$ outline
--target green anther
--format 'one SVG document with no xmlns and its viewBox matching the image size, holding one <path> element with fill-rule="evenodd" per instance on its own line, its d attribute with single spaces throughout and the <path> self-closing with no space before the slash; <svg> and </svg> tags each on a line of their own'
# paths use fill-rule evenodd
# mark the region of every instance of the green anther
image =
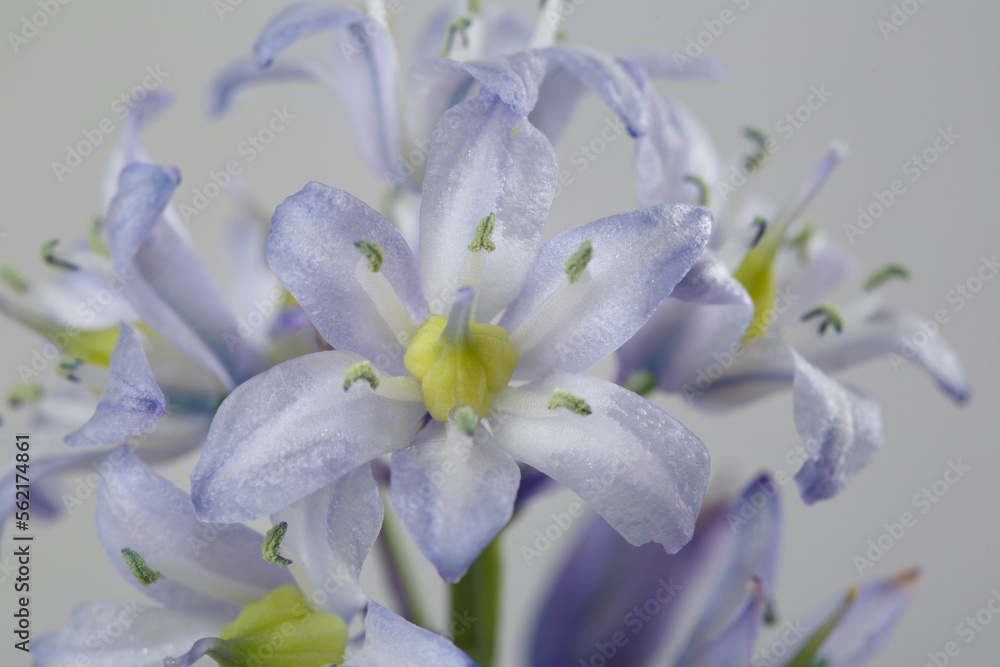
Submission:
<svg viewBox="0 0 1000 667">
<path fill-rule="evenodd" d="M 897 263 L 890 263 L 873 274 L 865 281 L 864 288 L 865 291 L 872 291 L 880 286 L 884 283 L 893 278 L 898 278 L 906 280 L 910 279 L 910 273 L 906 268 Z"/>
<path fill-rule="evenodd" d="M 481 2 L 478 0 L 469 0 L 469 11 L 473 13 L 481 13 Z"/>
<path fill-rule="evenodd" d="M 459 16 L 454 18 L 448 26 L 448 30 L 445 47 L 441 57 L 448 57 L 453 47 L 456 34 L 461 34 L 464 48 L 468 46 L 468 38 L 466 32 L 472 23 L 472 17 L 468 16 Z"/>
<path fill-rule="evenodd" d="M 123 548 L 121 552 L 130 570 L 135 578 L 143 587 L 147 587 L 163 577 L 162 573 L 151 569 L 137 552 L 129 548 Z"/>
<path fill-rule="evenodd" d="M 622 386 L 627 389 L 643 397 L 657 387 L 657 380 L 655 374 L 648 369 L 633 371 Z"/>
<path fill-rule="evenodd" d="M 750 246 L 752 248 L 757 246 L 768 227 L 768 222 L 763 216 L 755 216 L 752 225 L 758 228 L 754 238 Z"/>
<path fill-rule="evenodd" d="M 836 306 L 829 303 L 822 303 L 800 316 L 802 321 L 804 322 L 821 315 L 823 318 L 818 330 L 819 335 L 824 334 L 827 328 L 831 326 L 838 333 L 842 333 L 843 323 L 842 317 Z"/>
<path fill-rule="evenodd" d="M 361 239 L 354 243 L 355 248 L 368 260 L 370 272 L 379 272 L 384 259 L 384 255 L 382 250 L 378 244 L 373 241 L 366 239 Z"/>
<path fill-rule="evenodd" d="M 51 265 L 68 270 L 75 271 L 79 270 L 79 267 L 58 257 L 54 253 L 54 249 L 60 243 L 56 238 L 43 244 L 41 252 L 42 257 L 45 262 Z"/>
<path fill-rule="evenodd" d="M 378 378 L 372 369 L 369 361 L 362 361 L 348 368 L 344 376 L 343 387 L 345 391 L 349 390 L 352 385 L 360 379 L 366 380 L 372 389 L 377 389 L 379 382 Z"/>
<path fill-rule="evenodd" d="M 467 404 L 456 406 L 451 415 L 453 421 L 462 431 L 466 435 L 470 437 L 474 436 L 479 417 L 475 408 Z"/>
<path fill-rule="evenodd" d="M 101 237 L 101 220 L 98 216 L 92 222 L 89 234 L 89 243 L 92 251 L 106 257 L 110 257 L 110 251 L 104 243 Z"/>
<path fill-rule="evenodd" d="M 44 392 L 42 385 L 31 383 L 20 383 L 12 388 L 8 395 L 7 402 L 11 407 L 16 408 L 40 398 Z"/>
<path fill-rule="evenodd" d="M 747 156 L 744 163 L 745 170 L 749 173 L 759 169 L 763 164 L 767 157 L 767 153 L 766 144 L 770 138 L 765 132 L 757 128 L 748 126 L 744 130 L 744 135 L 757 145 Z"/>
<path fill-rule="evenodd" d="M 593 257 L 593 248 L 590 240 L 585 240 L 580 247 L 565 263 L 565 271 L 571 284 L 577 281 Z"/>
<path fill-rule="evenodd" d="M 808 246 L 816 230 L 814 226 L 810 224 L 805 224 L 801 230 L 793 237 L 787 240 L 788 246 L 798 250 L 801 261 L 806 262 L 809 258 Z"/>
<path fill-rule="evenodd" d="M 266 534 L 262 547 L 262 554 L 265 561 L 284 567 L 291 565 L 293 561 L 280 555 L 278 551 L 288 528 L 287 522 L 280 522 L 272 527 Z"/>
<path fill-rule="evenodd" d="M 476 227 L 473 239 L 467 249 L 471 252 L 477 252 L 483 249 L 490 253 L 496 249 L 495 244 L 490 240 L 495 228 L 496 218 L 494 211 L 487 216 L 483 217 Z"/>
<path fill-rule="evenodd" d="M 841 604 L 834 611 L 827 620 L 823 622 L 814 634 L 810 636 L 800 651 L 791 661 L 787 663 L 786 667 L 816 667 L 824 663 L 818 661 L 817 654 L 825 641 L 841 621 L 857 597 L 857 589 L 852 587 Z"/>
<path fill-rule="evenodd" d="M 566 390 L 556 388 L 550 398 L 547 406 L 550 411 L 562 407 L 577 415 L 586 416 L 591 414 L 592 410 L 587 402 L 582 398 L 577 396 Z"/>
<path fill-rule="evenodd" d="M 72 381 L 78 381 L 78 379 L 74 374 L 76 370 L 84 363 L 82 359 L 71 355 L 63 355 L 57 361 L 56 368 L 56 372 L 61 376 Z"/>
<path fill-rule="evenodd" d="M 697 187 L 699 191 L 699 200 L 698 205 L 703 206 L 709 206 L 709 188 L 703 179 L 693 174 L 689 174 L 684 177 L 684 180 L 691 183 Z"/>
<path fill-rule="evenodd" d="M 11 265 L 7 264 L 3 264 L 0 268 L 0 279 L 15 292 L 20 293 L 24 293 L 28 291 L 29 285 L 27 279 L 21 272 Z"/>
</svg>

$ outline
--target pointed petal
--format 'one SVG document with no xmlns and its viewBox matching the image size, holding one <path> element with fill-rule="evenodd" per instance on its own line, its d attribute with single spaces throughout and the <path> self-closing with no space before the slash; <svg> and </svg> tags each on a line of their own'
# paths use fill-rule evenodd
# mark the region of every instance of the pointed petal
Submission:
<svg viewBox="0 0 1000 667">
<path fill-rule="evenodd" d="M 717 634 L 690 653 L 683 656 L 676 663 L 677 667 L 744 667 L 750 663 L 754 647 L 762 622 L 766 601 L 760 590 L 760 585 L 755 581 L 750 584 L 751 591 L 742 595 L 745 601 L 737 608 L 738 612 L 735 618 Z M 743 587 L 746 592 L 747 585 Z"/>
<path fill-rule="evenodd" d="M 138 605 L 134 602 L 87 602 L 75 607 L 62 629 L 39 636 L 30 646 L 36 667 L 61 667 L 65 665 L 85 664 L 91 667 L 162 667 L 165 658 L 184 653 L 198 638 L 217 634 L 228 621 L 228 617 L 202 612 L 178 611 Z"/>
<path fill-rule="evenodd" d="M 397 59 L 392 38 L 378 21 L 356 9 L 335 7 L 319 2 L 302 2 L 290 6 L 273 18 L 263 31 L 254 48 L 254 59 L 260 68 L 270 67 L 277 55 L 299 40 L 323 32 L 332 32 L 333 40 L 330 62 L 335 74 L 336 86 L 346 109 L 363 158 L 374 172 L 381 175 L 392 171 L 398 159 L 399 123 L 396 97 Z"/>
<path fill-rule="evenodd" d="M 102 184 L 102 192 L 101 211 L 107 210 L 118 189 L 120 173 L 128 165 L 135 162 L 151 163 L 152 160 L 140 141 L 141 131 L 147 123 L 154 119 L 173 102 L 173 96 L 165 90 L 150 90 L 142 100 L 137 101 L 133 98 L 130 103 L 129 112 L 122 124 L 120 138 L 106 164 Z"/>
<path fill-rule="evenodd" d="M 372 459 L 410 444 L 418 422 L 426 412 L 418 383 L 406 384 L 405 391 L 399 390 L 400 378 L 383 378 L 375 392 L 361 379 L 347 391 L 342 387 L 346 370 L 364 359 L 348 352 L 330 351 L 310 354 L 280 364 L 239 386 L 219 407 L 200 459 L 191 475 L 193 504 L 201 520 L 231 523 L 261 517 L 280 510 Z M 389 385 L 395 396 L 383 391 L 382 384 Z"/>
<path fill-rule="evenodd" d="M 598 95 L 602 100 L 624 123 L 631 137 L 641 136 L 649 129 L 649 111 L 645 97 L 628 69 L 613 57 L 600 51 L 579 47 L 550 47 L 537 51 L 550 65 L 550 70 L 541 88 L 536 109 L 529 118 L 554 143 L 558 140 L 581 94 L 588 88 Z"/>
<path fill-rule="evenodd" d="M 108 243 L 114 270 L 119 273 L 124 273 L 134 259 L 140 248 L 148 238 L 170 200 L 180 181 L 180 173 L 176 168 L 136 163 L 122 170 L 117 194 L 109 207 L 106 220 Z"/>
<path fill-rule="evenodd" d="M 280 551 L 294 562 L 290 567 L 304 596 L 318 609 L 324 609 L 342 618 L 347 624 L 365 604 L 359 581 L 362 566 L 376 539 L 382 524 L 384 508 L 378 486 L 372 475 L 370 465 L 364 464 L 272 516 L 274 523 L 287 522 L 288 526 Z"/>
<path fill-rule="evenodd" d="M 149 596 L 174 609 L 215 609 L 237 612 L 241 606 L 257 600 L 277 586 L 292 583 L 292 578 L 287 572 L 263 560 L 261 553 L 262 535 L 243 525 L 212 526 L 201 523 L 196 518 L 188 495 L 152 471 L 127 448 L 122 447 L 109 454 L 99 467 L 102 480 L 98 488 L 97 521 L 98 535 L 112 562 L 120 574 Z M 162 573 L 162 578 L 141 589 L 121 554 L 124 547 L 136 551 L 152 570 Z"/>
<path fill-rule="evenodd" d="M 427 309 L 419 290 L 415 259 L 399 232 L 377 212 L 345 192 L 313 182 L 278 206 L 272 220 L 267 247 L 267 259 L 282 283 L 298 301 L 324 339 L 334 348 L 358 353 L 394 374 L 404 374 L 403 353 L 418 324 L 428 316 Z M 368 262 L 355 245 L 362 240 L 373 241 L 381 248 L 383 259 L 379 272 L 371 272 Z"/>
<path fill-rule="evenodd" d="M 810 364 L 797 353 L 792 352 L 795 368 L 793 396 L 796 427 L 810 457 L 795 476 L 803 500 L 809 504 L 832 497 L 844 489 L 853 477 L 871 461 L 885 443 L 880 409 L 876 401 L 868 395 L 838 383 Z"/>
<path fill-rule="evenodd" d="M 473 256 L 468 249 L 478 225 L 483 218 L 495 212 L 496 222 L 492 238 L 495 249 L 482 260 L 481 287 L 478 291 L 477 321 L 489 321 L 516 296 L 534 260 L 553 195 L 558 171 L 554 150 L 541 133 L 527 122 L 525 118 L 497 97 L 485 93 L 446 112 L 439 121 L 425 176 L 420 217 L 420 276 L 424 293 L 435 312 L 447 312 L 451 299 L 463 280 L 463 267 Z"/>
<path fill-rule="evenodd" d="M 364 646 L 357 650 L 348 650 L 346 658 L 351 667 L 420 667 L 427 665 L 438 667 L 475 667 L 474 663 L 461 651 L 445 638 L 412 624 L 374 602 L 369 600 L 365 620 Z"/>
<path fill-rule="evenodd" d="M 635 371 L 646 369 L 653 372 L 660 387 L 667 391 L 682 391 L 684 386 L 697 380 L 699 372 L 704 372 L 717 362 L 718 357 L 736 349 L 751 319 L 754 307 L 747 292 L 712 251 L 707 249 L 641 330 L 618 350 L 619 363 L 618 382 L 623 383 Z"/>
<path fill-rule="evenodd" d="M 584 372 L 623 344 L 643 326 L 657 307 L 694 264 L 702 252 L 710 234 L 711 219 L 706 209 L 680 205 L 665 205 L 617 215 L 561 232 L 545 244 L 522 292 L 503 315 L 498 324 L 508 330 L 521 358 L 514 379 L 533 379 L 555 370 Z M 592 244 L 593 256 L 576 282 L 571 284 L 566 271 L 566 261 L 588 241 Z"/>
<path fill-rule="evenodd" d="M 860 587 L 857 596 L 840 622 L 822 645 L 817 656 L 831 667 L 863 667 L 882 650 L 892 631 L 910 603 L 918 573 L 914 570 L 899 575 L 870 582 Z M 817 628 L 843 600 L 841 595 L 810 614 L 801 622 L 805 628 Z"/>
<path fill-rule="evenodd" d="M 509 387 L 497 395 L 491 412 L 494 437 L 516 459 L 534 467 L 576 492 L 630 542 L 636 546 L 652 540 L 662 544 L 668 552 L 674 553 L 690 540 L 708 480 L 709 458 L 704 446 L 691 432 L 665 412 L 630 391 L 596 378 L 567 374 L 556 374 L 517 390 Z M 566 390 L 588 402 L 593 414 L 582 416 L 563 408 L 547 409 L 549 399 L 557 388 Z"/>
<path fill-rule="evenodd" d="M 730 508 L 726 517 L 732 535 L 727 544 L 726 555 L 712 573 L 712 590 L 705 602 L 704 610 L 691 632 L 685 656 L 692 660 L 719 637 L 734 634 L 732 651 L 752 650 L 752 640 L 747 648 L 742 646 L 740 637 L 752 639 L 756 636 L 756 625 L 749 635 L 743 634 L 751 628 L 739 628 L 744 623 L 751 623 L 747 617 L 741 620 L 740 615 L 756 614 L 759 626 L 761 609 L 748 610 L 748 582 L 756 582 L 751 598 L 762 598 L 774 590 L 781 544 L 782 516 L 779 488 L 768 476 L 762 475 L 747 486 Z M 713 664 L 699 659 L 691 664 Z M 749 606 L 756 608 L 757 603 L 754 599 Z M 745 659 L 741 665 L 749 664 L 749 660 Z"/>
<path fill-rule="evenodd" d="M 899 358 L 888 357 L 895 371 L 905 362 L 913 361 L 925 369 L 938 384 L 941 389 L 958 402 L 966 402 L 971 392 L 964 367 L 958 356 L 940 333 L 939 325 L 930 319 L 925 320 L 910 312 L 888 307 L 879 309 L 865 317 L 863 321 L 845 322 L 844 332 L 836 336 L 824 336 L 799 347 L 802 354 L 815 366 L 829 372 L 843 369 L 881 355 L 895 355 Z"/>
<path fill-rule="evenodd" d="M 144 432 L 153 426 L 166 410 L 166 400 L 154 377 L 136 332 L 129 324 L 121 322 L 117 342 L 111 356 L 109 379 L 102 392 L 100 401 L 94 414 L 81 428 L 66 436 L 66 444 L 75 447 L 115 444 Z"/>
<path fill-rule="evenodd" d="M 485 427 L 477 427 L 474 438 L 466 435 L 458 428 L 436 422 L 427 426 L 410 447 L 392 454 L 390 496 L 395 512 L 407 527 L 422 552 L 435 566 L 446 581 L 457 582 L 477 557 L 510 520 L 520 479 L 520 470 L 516 463 L 494 443 Z"/>
<path fill-rule="evenodd" d="M 207 96 L 207 107 L 211 115 L 220 115 L 228 111 L 236 94 L 246 87 L 262 83 L 302 80 L 314 80 L 333 88 L 335 84 L 335 76 L 328 59 L 309 55 L 287 55 L 266 69 L 260 69 L 254 59 L 247 58 L 234 62 L 217 74 L 210 84 Z"/>
</svg>

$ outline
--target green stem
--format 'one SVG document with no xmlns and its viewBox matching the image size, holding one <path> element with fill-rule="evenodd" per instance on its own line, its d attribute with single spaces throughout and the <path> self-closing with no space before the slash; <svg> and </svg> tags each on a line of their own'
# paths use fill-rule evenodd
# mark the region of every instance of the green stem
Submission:
<svg viewBox="0 0 1000 667">
<path fill-rule="evenodd" d="M 412 572 L 407 565 L 406 551 L 394 521 L 387 497 L 383 492 L 383 501 L 385 508 L 385 518 L 377 542 L 387 562 L 392 586 L 402 607 L 402 616 L 416 625 L 430 629 L 429 618 L 421 603 L 420 591 Z"/>
<path fill-rule="evenodd" d="M 498 626 L 500 617 L 501 558 L 500 536 L 486 548 L 470 568 L 460 582 L 451 586 L 452 626 L 456 631 L 452 641 L 482 667 L 492 667 L 496 657 L 496 646 Z"/>
</svg>

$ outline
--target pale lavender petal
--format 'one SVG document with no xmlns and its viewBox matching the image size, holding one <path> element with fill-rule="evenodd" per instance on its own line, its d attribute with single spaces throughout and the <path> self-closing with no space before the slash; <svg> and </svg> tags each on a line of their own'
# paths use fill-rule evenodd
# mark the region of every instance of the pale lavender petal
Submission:
<svg viewBox="0 0 1000 667">
<path fill-rule="evenodd" d="M 106 164 L 102 184 L 102 193 L 101 210 L 106 211 L 118 189 L 120 174 L 127 165 L 136 162 L 150 163 L 152 160 L 140 141 L 141 131 L 148 122 L 154 119 L 173 102 L 173 95 L 163 90 L 148 90 L 145 97 L 137 102 L 132 98 L 121 126 L 121 134 L 112 154 Z"/>
<path fill-rule="evenodd" d="M 66 436 L 65 440 L 68 445 L 75 447 L 115 444 L 144 432 L 153 426 L 166 410 L 166 400 L 154 377 L 136 332 L 129 324 L 122 321 L 119 325 L 118 339 L 110 360 L 110 376 L 101 394 L 101 398 L 94 414 L 82 427 Z"/>
<path fill-rule="evenodd" d="M 859 321 L 845 321 L 844 331 L 836 336 L 822 336 L 799 347 L 800 352 L 810 363 L 827 372 L 833 372 L 885 354 L 894 371 L 913 361 L 924 368 L 945 392 L 958 402 L 966 402 L 971 392 L 963 364 L 940 332 L 941 325 L 932 318 L 922 318 L 910 312 L 888 307 L 879 309 Z"/>
<path fill-rule="evenodd" d="M 232 617 L 204 612 L 178 611 L 138 605 L 135 601 L 127 602 L 88 602 L 74 607 L 65 625 L 59 630 L 42 635 L 30 644 L 35 667 L 59 667 L 82 664 L 92 667 L 162 667 L 165 658 L 183 653 L 200 638 L 217 634 Z"/>
<path fill-rule="evenodd" d="M 201 520 L 235 523 L 271 514 L 308 495 L 364 463 L 409 444 L 426 410 L 416 380 L 404 399 L 381 393 L 383 388 L 373 391 L 365 380 L 359 380 L 346 391 L 342 388 L 346 370 L 364 359 L 348 352 L 328 351 L 307 355 L 280 364 L 242 384 L 219 407 L 200 459 L 191 475 L 193 503 Z M 401 379 L 383 378 L 383 382 L 397 388 Z"/>
<path fill-rule="evenodd" d="M 396 375 L 406 373 L 402 357 L 409 339 L 400 339 L 400 335 L 411 336 L 429 313 L 419 290 L 415 258 L 399 232 L 377 212 L 345 192 L 313 182 L 278 206 L 272 220 L 267 247 L 267 259 L 282 283 L 297 300 L 325 340 L 336 349 L 356 352 Z M 409 324 L 410 330 L 402 331 L 385 317 L 380 309 L 392 306 L 384 303 L 386 295 L 368 293 L 373 287 L 360 282 L 359 274 L 371 283 L 384 282 L 400 298 L 405 309 L 397 315 Z M 368 262 L 355 245 L 358 241 L 373 241 L 381 248 L 384 260 L 378 273 L 371 273 Z"/>
<path fill-rule="evenodd" d="M 721 61 L 706 54 L 702 54 L 696 57 L 689 57 L 686 52 L 678 51 L 646 50 L 628 52 L 623 56 L 640 66 L 651 76 L 656 78 L 671 79 L 715 80 L 725 78 L 729 73 L 728 67 Z"/>
<path fill-rule="evenodd" d="M 875 580 L 860 587 L 854 600 L 841 620 L 820 648 L 817 658 L 830 667 L 864 667 L 882 650 L 895 626 L 906 610 L 911 600 L 918 573 L 915 569 L 894 577 Z M 817 629 L 842 603 L 844 598 L 841 594 L 810 614 L 801 622 L 804 627 Z"/>
<path fill-rule="evenodd" d="M 648 370 L 653 373 L 659 386 L 667 391 L 682 391 L 684 386 L 697 380 L 698 374 L 723 361 L 737 349 L 753 314 L 753 304 L 747 292 L 712 251 L 706 250 L 692 268 L 676 286 L 668 299 L 664 300 L 647 323 L 618 350 L 619 368 L 617 382 L 622 383 L 635 371 Z"/>
<path fill-rule="evenodd" d="M 493 440 L 486 426 L 477 427 L 474 438 L 465 435 L 459 428 L 435 422 L 425 428 L 410 447 L 394 452 L 392 456 L 390 496 L 395 512 L 407 527 L 422 552 L 435 566 L 446 581 L 457 582 L 481 552 L 507 524 L 511 517 L 520 479 L 520 468 Z"/>
<path fill-rule="evenodd" d="M 810 364 L 797 353 L 792 352 L 795 368 L 793 396 L 796 427 L 810 457 L 795 476 L 803 500 L 809 504 L 832 497 L 844 489 L 853 477 L 871 461 L 885 443 L 880 409 L 876 401 L 868 395 L 834 381 Z"/>
<path fill-rule="evenodd" d="M 337 89 L 343 101 L 362 155 L 371 169 L 379 174 L 389 173 L 397 161 L 399 141 L 399 122 L 396 97 L 397 73 L 396 53 L 392 38 L 377 20 L 356 9 L 335 7 L 321 2 L 305 2 L 288 6 L 265 27 L 254 48 L 254 58 L 259 67 L 270 67 L 277 55 L 299 40 L 326 31 L 334 33 L 330 63 L 334 71 Z"/>
<path fill-rule="evenodd" d="M 411 623 L 374 602 L 369 600 L 365 620 L 364 644 L 360 649 L 348 650 L 345 665 L 352 667 L 425 667 L 430 664 L 439 667 L 475 667 L 474 663 L 446 638 Z"/>
<path fill-rule="evenodd" d="M 359 581 L 362 566 L 378 535 L 383 521 L 384 507 L 378 486 L 373 478 L 369 464 L 364 464 L 272 516 L 274 523 L 286 522 L 288 526 L 280 548 L 281 554 L 293 561 L 290 568 L 303 594 L 316 609 L 325 609 L 349 623 L 356 613 L 363 608 L 365 601 Z"/>
<path fill-rule="evenodd" d="M 462 278 L 464 264 L 482 261 L 476 321 L 489 321 L 515 298 L 534 261 L 553 196 L 558 170 L 554 150 L 545 137 L 516 111 L 495 96 L 485 93 L 446 112 L 440 119 L 425 175 L 420 220 L 420 272 L 423 291 L 435 312 L 446 312 Z M 493 213 L 497 219 L 491 241 L 496 247 L 483 258 L 475 257 L 468 249 L 480 220 Z"/>
<path fill-rule="evenodd" d="M 160 219 L 180 181 L 180 173 L 176 168 L 136 163 L 128 166 L 121 171 L 118 191 L 108 209 L 105 224 L 107 228 L 108 245 L 111 255 L 114 270 L 120 274 L 126 271 Z"/>
<path fill-rule="evenodd" d="M 793 326 L 799 322 L 801 315 L 825 299 L 850 276 L 857 272 L 858 264 L 856 258 L 844 248 L 830 240 L 825 234 L 813 234 L 804 249 L 787 249 L 780 255 L 776 268 L 778 298 L 788 305 L 779 312 L 775 309 L 776 318 L 774 323 L 776 327 Z"/>
<path fill-rule="evenodd" d="M 276 586 L 294 583 L 289 573 L 263 559 L 261 553 L 263 535 L 240 524 L 216 526 L 201 523 L 195 516 L 190 497 L 167 480 L 154 473 L 125 446 L 107 455 L 99 470 L 102 480 L 98 488 L 97 531 L 109 557 L 119 573 L 147 595 L 173 609 L 214 609 L 230 612 L 259 599 Z M 121 553 L 127 547 L 140 555 L 151 569 L 162 574 L 162 578 L 142 589 L 131 573 Z"/>
<path fill-rule="evenodd" d="M 490 416 L 495 440 L 515 458 L 534 467 L 579 494 L 634 546 L 655 540 L 673 554 L 690 540 L 708 480 L 709 460 L 705 446 L 689 430 L 665 412 L 630 391 L 596 378 L 567 374 L 555 374 L 520 389 L 507 388 L 496 397 Z M 588 402 L 593 414 L 580 415 L 563 408 L 547 409 L 548 400 L 556 389 L 566 390 Z"/>
<path fill-rule="evenodd" d="M 760 585 L 755 581 L 744 585 L 743 602 L 736 608 L 737 613 L 731 622 L 714 635 L 683 656 L 675 663 L 676 667 L 744 667 L 749 664 L 753 654 L 754 646 L 760 630 L 766 605 L 766 601 L 760 590 Z M 751 589 L 749 593 L 745 593 L 748 585 Z"/>
<path fill-rule="evenodd" d="M 335 75 L 328 58 L 302 54 L 304 55 L 287 55 L 262 71 L 251 57 L 234 62 L 222 70 L 210 83 L 207 98 L 207 105 L 209 113 L 216 116 L 226 113 L 231 106 L 234 96 L 248 86 L 265 83 L 305 80 L 317 81 L 331 87 L 335 86 Z"/>
<path fill-rule="evenodd" d="M 520 356 L 514 379 L 533 379 L 555 370 L 584 372 L 623 344 L 645 324 L 657 307 L 700 257 L 710 234 L 711 218 L 706 209 L 679 205 L 664 205 L 606 218 L 561 232 L 545 244 L 522 292 L 507 310 L 499 322 L 510 334 Z M 592 243 L 593 256 L 575 283 L 570 283 L 565 264 L 586 242 Z"/>
</svg>

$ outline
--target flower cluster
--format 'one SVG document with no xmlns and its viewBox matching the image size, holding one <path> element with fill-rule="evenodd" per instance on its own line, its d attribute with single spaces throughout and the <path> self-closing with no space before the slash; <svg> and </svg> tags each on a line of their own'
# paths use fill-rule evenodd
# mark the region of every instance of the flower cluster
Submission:
<svg viewBox="0 0 1000 667">
<path fill-rule="evenodd" d="M 36 502 L 55 515 L 80 503 L 60 486 L 68 472 L 97 470 L 97 533 L 116 569 L 156 604 L 134 608 L 125 635 L 108 647 L 87 641 L 120 614 L 118 602 L 93 602 L 74 608 L 63 629 L 35 640 L 35 664 L 186 665 L 207 657 L 222 665 L 375 666 L 495 664 L 498 593 L 497 545 L 511 519 L 554 481 L 574 492 L 596 513 L 541 608 L 529 649 L 531 666 L 622 663 L 628 665 L 861 665 L 879 649 L 908 601 L 916 571 L 862 585 L 792 622 L 781 650 L 754 651 L 759 629 L 777 621 L 774 593 L 781 528 L 779 492 L 764 475 L 735 498 L 703 502 L 709 479 L 709 451 L 697 435 L 645 396 L 655 391 L 677 392 L 699 408 L 729 409 L 791 384 L 796 426 L 808 455 L 795 480 L 806 504 L 834 497 L 871 461 L 885 441 L 878 403 L 829 375 L 875 355 L 902 351 L 920 318 L 882 304 L 886 280 L 907 275 L 897 264 L 872 274 L 860 299 L 840 308 L 826 299 L 853 270 L 853 259 L 801 216 L 845 153 L 836 145 L 782 206 L 747 196 L 739 209 L 722 205 L 725 166 L 699 122 L 656 88 L 653 78 L 715 78 L 725 71 L 716 61 L 659 51 L 612 54 L 559 43 L 562 0 L 543 0 L 537 23 L 480 2 L 457 2 L 431 19 L 403 78 L 389 24 L 392 6 L 370 1 L 364 11 L 314 2 L 291 5 L 265 26 L 251 54 L 220 72 L 210 87 L 211 110 L 223 114 L 245 87 L 302 78 L 332 87 L 345 107 L 363 162 L 390 191 L 383 212 L 330 185 L 310 181 L 262 219 L 252 202 L 242 201 L 229 244 L 239 292 L 229 300 L 198 253 L 172 202 L 181 171 L 155 162 L 140 145 L 140 130 L 170 104 L 168 94 L 151 92 L 130 117 L 107 168 L 103 213 L 80 242 L 42 251 L 56 277 L 38 284 L 5 266 L 0 310 L 50 339 L 56 366 L 70 385 L 42 391 L 37 368 L 24 366 L 12 400 L 32 405 Z M 634 179 L 639 208 L 545 234 L 560 172 L 554 146 L 586 91 L 595 93 L 634 138 Z M 424 611 L 397 536 L 384 516 L 391 510 L 452 592 L 453 603 L 479 610 L 476 631 L 447 640 Z M 912 357 L 958 402 L 969 396 L 962 365 L 939 336 Z M 361 569 L 377 544 L 386 558 L 394 612 L 367 597 L 360 584 Z M 199 449 L 188 494 L 151 470 L 151 465 Z M 333 43 L 318 55 L 287 49 L 323 32 Z M 619 365 L 615 383 L 585 374 L 611 355 Z M 18 471 L 12 460 L 0 478 L 0 490 L 14 488 Z M 760 154 L 738 157 L 751 172 L 761 166 Z M 262 518 L 272 525 L 263 535 L 245 524 Z M 748 502 L 757 509 L 747 519 L 737 509 Z"/>
</svg>

